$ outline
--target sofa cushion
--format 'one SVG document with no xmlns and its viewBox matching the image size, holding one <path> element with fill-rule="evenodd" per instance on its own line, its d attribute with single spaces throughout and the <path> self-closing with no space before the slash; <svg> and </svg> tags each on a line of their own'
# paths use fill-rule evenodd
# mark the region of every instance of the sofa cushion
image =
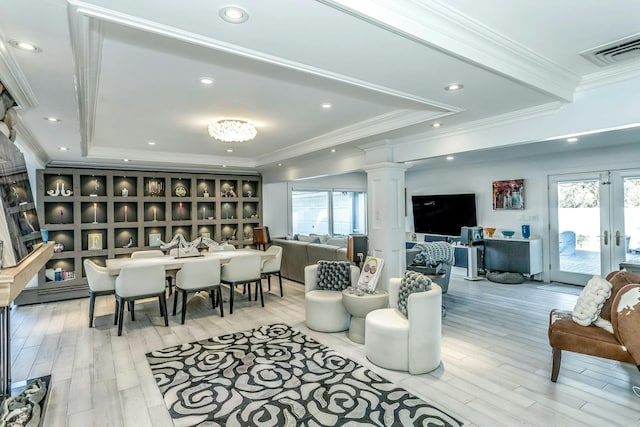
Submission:
<svg viewBox="0 0 640 427">
<path fill-rule="evenodd" d="M 347 238 L 345 237 L 329 237 L 325 243 L 328 245 L 336 246 L 342 248 L 346 248 L 347 246 Z"/>
<path fill-rule="evenodd" d="M 412 271 L 406 271 L 402 280 L 398 296 L 398 310 L 406 317 L 408 317 L 408 312 L 407 308 L 408 304 L 408 299 L 411 294 L 415 292 L 425 292 L 431 290 L 431 279 L 428 277 L 420 273 Z"/>
<path fill-rule="evenodd" d="M 577 300 L 572 315 L 572 319 L 578 324 L 584 326 L 589 326 L 597 320 L 604 303 L 611 295 L 612 284 L 598 275 L 592 277 L 582 291 Z"/>
<path fill-rule="evenodd" d="M 329 261 L 318 261 L 317 278 L 317 284 L 316 289 L 321 290 L 341 291 L 351 286 L 351 265 L 349 262 Z"/>
</svg>

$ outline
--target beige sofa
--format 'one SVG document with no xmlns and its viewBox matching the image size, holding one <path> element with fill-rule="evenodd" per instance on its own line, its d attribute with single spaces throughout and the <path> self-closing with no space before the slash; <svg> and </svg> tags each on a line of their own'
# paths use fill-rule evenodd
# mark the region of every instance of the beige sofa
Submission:
<svg viewBox="0 0 640 427">
<path fill-rule="evenodd" d="M 273 238 L 270 244 L 283 247 L 283 254 L 281 268 L 281 275 L 286 278 L 297 282 L 304 283 L 304 267 L 315 264 L 320 260 L 335 261 L 348 261 L 346 248 L 327 244 L 312 243 L 296 240 L 288 240 L 281 238 Z"/>
</svg>

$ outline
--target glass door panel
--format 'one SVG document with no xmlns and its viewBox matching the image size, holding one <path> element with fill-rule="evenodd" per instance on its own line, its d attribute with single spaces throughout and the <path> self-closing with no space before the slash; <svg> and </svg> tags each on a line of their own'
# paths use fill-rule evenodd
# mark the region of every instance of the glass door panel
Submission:
<svg viewBox="0 0 640 427">
<path fill-rule="evenodd" d="M 584 285 L 592 275 L 602 275 L 608 268 L 610 256 L 608 252 L 610 238 L 607 225 L 609 221 L 608 209 L 602 209 L 603 205 L 608 207 L 608 186 L 603 185 L 602 173 L 597 172 L 590 174 L 550 177 L 550 206 L 551 280 Z"/>
</svg>

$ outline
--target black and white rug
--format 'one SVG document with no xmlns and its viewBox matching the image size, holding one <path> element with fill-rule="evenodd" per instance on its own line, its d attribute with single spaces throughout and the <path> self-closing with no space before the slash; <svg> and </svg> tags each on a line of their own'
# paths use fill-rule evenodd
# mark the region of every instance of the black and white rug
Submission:
<svg viewBox="0 0 640 427">
<path fill-rule="evenodd" d="M 246 331 L 221 336 L 148 353 L 147 358 L 175 426 L 309 426 L 461 426 L 460 421 L 349 359 L 284 324 L 273 324 Z"/>
</svg>

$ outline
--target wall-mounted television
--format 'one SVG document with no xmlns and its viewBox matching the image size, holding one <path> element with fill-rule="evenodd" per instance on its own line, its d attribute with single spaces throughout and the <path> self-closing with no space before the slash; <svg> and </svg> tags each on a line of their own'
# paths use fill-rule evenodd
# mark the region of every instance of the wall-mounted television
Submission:
<svg viewBox="0 0 640 427">
<path fill-rule="evenodd" d="M 413 219 L 414 223 L 414 231 L 418 233 L 434 234 L 450 236 L 460 236 L 462 226 L 477 226 L 476 207 L 476 198 L 475 194 L 449 194 L 447 195 L 416 195 L 412 196 Z"/>
</svg>

